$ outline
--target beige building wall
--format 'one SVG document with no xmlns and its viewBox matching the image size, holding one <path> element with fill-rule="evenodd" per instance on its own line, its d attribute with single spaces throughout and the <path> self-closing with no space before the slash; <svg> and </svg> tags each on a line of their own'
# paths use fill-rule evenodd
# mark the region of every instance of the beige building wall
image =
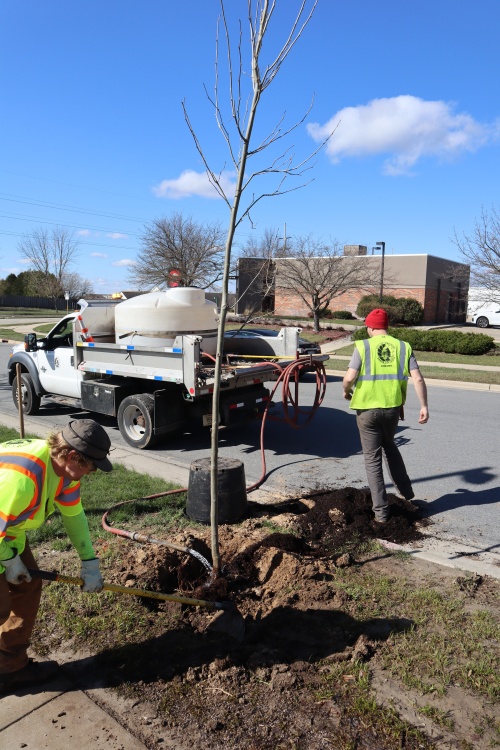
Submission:
<svg viewBox="0 0 500 750">
<path fill-rule="evenodd" d="M 417 254 L 413 255 L 385 255 L 384 264 L 383 293 L 397 297 L 409 297 L 418 300 L 424 309 L 424 323 L 431 324 L 465 321 L 469 276 L 468 266 L 434 256 Z M 334 298 L 329 305 L 330 310 L 348 310 L 354 314 L 361 298 L 367 294 L 380 294 L 382 258 L 378 256 L 366 256 L 366 262 L 374 267 L 370 276 L 374 281 L 373 286 L 351 290 Z M 276 286 L 274 304 L 275 315 L 308 315 L 308 308 L 298 295 L 280 292 L 279 287 L 279 260 L 276 260 Z"/>
</svg>

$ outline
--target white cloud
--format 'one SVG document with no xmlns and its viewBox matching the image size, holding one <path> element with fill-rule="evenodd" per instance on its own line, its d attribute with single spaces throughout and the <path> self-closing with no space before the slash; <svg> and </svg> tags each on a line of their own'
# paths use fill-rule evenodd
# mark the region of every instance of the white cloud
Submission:
<svg viewBox="0 0 500 750">
<path fill-rule="evenodd" d="M 178 199 L 195 196 L 212 199 L 216 199 L 220 197 L 216 190 L 211 184 L 205 172 L 199 173 L 192 170 L 184 170 L 178 178 L 170 180 L 164 180 L 158 185 L 152 188 L 153 192 L 156 196 L 161 198 Z M 223 189 L 228 196 L 234 194 L 235 184 L 234 179 L 236 175 L 232 172 L 223 172 L 220 176 L 220 182 Z"/>
<path fill-rule="evenodd" d="M 30 259 L 24 258 L 20 258 L 22 259 L 18 259 L 17 262 L 22 265 L 30 265 L 31 262 Z"/>
<path fill-rule="evenodd" d="M 86 237 L 91 235 L 91 231 L 87 229 L 80 229 L 82 230 L 78 230 L 76 234 L 79 236 L 83 236 Z"/>
<path fill-rule="evenodd" d="M 137 264 L 137 261 L 136 261 L 132 259 L 123 259 L 112 263 L 112 266 L 119 267 L 129 266 L 133 266 Z"/>
<path fill-rule="evenodd" d="M 105 236 L 112 239 L 116 240 L 123 239 L 127 239 L 128 235 L 118 232 L 113 232 L 111 233 L 107 233 Z"/>
<path fill-rule="evenodd" d="M 93 252 L 89 255 L 91 255 L 91 257 L 102 258 L 106 258 L 109 256 L 106 254 L 97 252 Z"/>
<path fill-rule="evenodd" d="M 315 141 L 321 142 L 335 129 L 334 133 L 326 146 L 326 150 L 334 164 L 345 158 L 379 154 L 390 155 L 384 164 L 384 173 L 391 175 L 406 174 L 421 158 L 432 157 L 451 159 L 466 151 L 473 152 L 493 139 L 498 133 L 498 126 L 485 125 L 477 122 L 467 113 L 455 113 L 453 103 L 441 101 L 426 101 L 410 95 L 404 95 L 391 98 L 374 99 L 366 105 L 345 108 L 337 112 L 323 125 L 316 123 L 308 124 L 308 132 Z"/>
</svg>

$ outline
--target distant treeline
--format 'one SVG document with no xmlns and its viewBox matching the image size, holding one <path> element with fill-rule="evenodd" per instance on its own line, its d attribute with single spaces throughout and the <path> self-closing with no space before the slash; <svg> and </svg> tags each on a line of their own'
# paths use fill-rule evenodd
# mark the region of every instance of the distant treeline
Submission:
<svg viewBox="0 0 500 750">
<path fill-rule="evenodd" d="M 72 310 L 77 308 L 77 300 L 71 300 L 67 301 L 63 298 L 58 298 L 54 299 L 45 297 L 18 295 L 0 295 L 0 307 L 27 308 L 38 308 L 64 311 L 65 312 L 67 308 Z"/>
</svg>

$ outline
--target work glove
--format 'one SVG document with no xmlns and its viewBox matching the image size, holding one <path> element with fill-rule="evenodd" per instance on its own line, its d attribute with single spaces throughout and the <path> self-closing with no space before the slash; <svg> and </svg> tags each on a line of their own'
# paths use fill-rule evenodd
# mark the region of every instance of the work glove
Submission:
<svg viewBox="0 0 500 750">
<path fill-rule="evenodd" d="M 85 592 L 93 593 L 102 591 L 104 583 L 99 566 L 99 559 L 96 558 L 91 560 L 82 561 L 80 575 L 84 582 L 82 589 Z"/>
<path fill-rule="evenodd" d="M 22 561 L 17 552 L 13 558 L 6 560 L 2 560 L 1 563 L 5 568 L 5 573 L 7 581 L 13 584 L 18 585 L 24 582 L 29 582 L 32 580 L 27 568 Z"/>
</svg>

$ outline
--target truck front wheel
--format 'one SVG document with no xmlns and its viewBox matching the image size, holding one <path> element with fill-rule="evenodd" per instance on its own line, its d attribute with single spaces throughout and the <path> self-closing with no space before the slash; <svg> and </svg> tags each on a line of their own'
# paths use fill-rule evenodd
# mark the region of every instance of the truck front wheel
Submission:
<svg viewBox="0 0 500 750">
<path fill-rule="evenodd" d="M 150 394 L 139 394 L 127 397 L 120 404 L 117 417 L 119 428 L 122 436 L 130 446 L 141 449 L 151 447 L 157 442 L 153 427 L 154 423 L 154 397 Z"/>
<path fill-rule="evenodd" d="M 37 414 L 40 407 L 41 399 L 36 392 L 34 386 L 31 376 L 27 373 L 21 373 L 21 395 L 22 409 L 24 414 L 31 415 Z M 12 385 L 12 394 L 14 403 L 19 410 L 18 397 L 18 381 L 17 376 L 15 376 Z"/>
</svg>

